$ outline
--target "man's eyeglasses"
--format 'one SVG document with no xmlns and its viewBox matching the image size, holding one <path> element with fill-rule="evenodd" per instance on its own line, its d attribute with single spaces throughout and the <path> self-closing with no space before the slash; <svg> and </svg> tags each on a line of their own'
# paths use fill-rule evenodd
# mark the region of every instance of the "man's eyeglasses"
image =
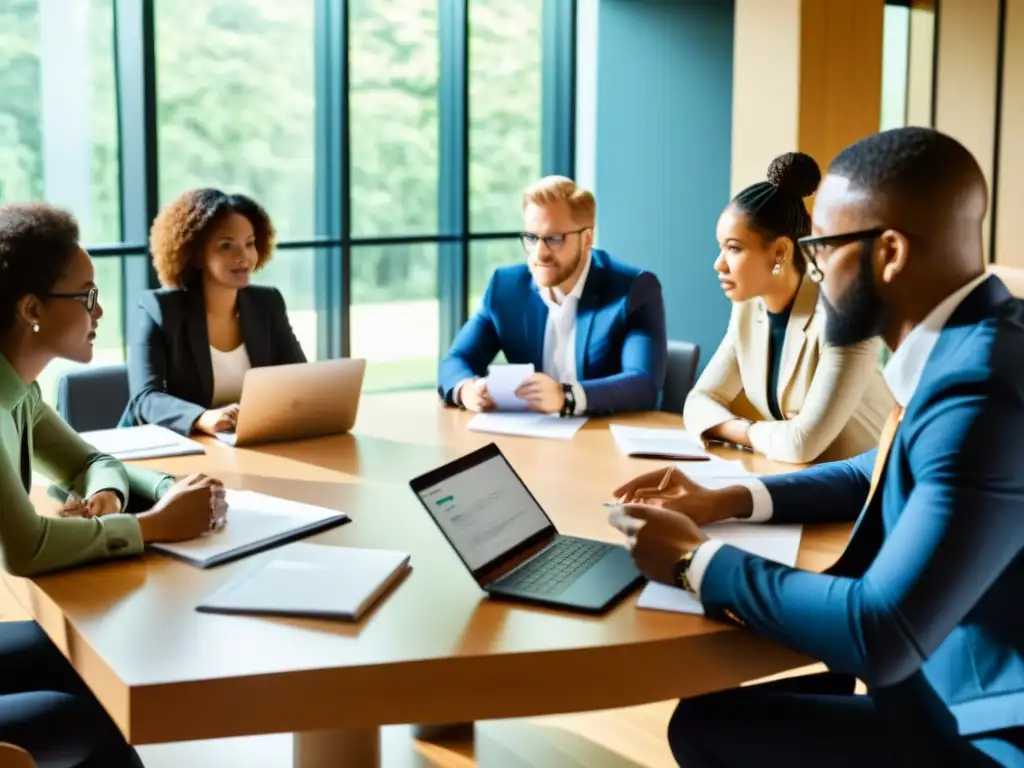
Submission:
<svg viewBox="0 0 1024 768">
<path fill-rule="evenodd" d="M 869 244 L 886 231 L 886 228 L 874 228 L 835 235 L 815 236 L 800 238 L 797 243 L 806 262 L 808 276 L 813 283 L 820 283 L 824 276 L 818 261 L 826 252 L 846 244 L 859 241 Z"/>
<path fill-rule="evenodd" d="M 68 299 L 74 300 L 83 304 L 88 312 L 91 313 L 95 310 L 98 300 L 98 287 L 91 287 L 88 291 L 68 293 L 69 292 L 62 293 L 60 292 L 47 294 L 49 298 Z"/>
<path fill-rule="evenodd" d="M 531 252 L 536 249 L 542 240 L 550 250 L 558 250 L 563 246 L 567 237 L 571 235 L 580 234 L 592 227 L 584 227 L 574 231 L 544 236 L 540 236 L 532 233 L 520 232 L 520 239 L 523 246 L 527 252 Z"/>
</svg>

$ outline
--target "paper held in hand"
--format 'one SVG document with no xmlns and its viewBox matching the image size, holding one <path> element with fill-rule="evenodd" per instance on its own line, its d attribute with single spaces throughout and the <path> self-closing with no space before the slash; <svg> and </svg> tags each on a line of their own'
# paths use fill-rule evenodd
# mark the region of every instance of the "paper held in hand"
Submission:
<svg viewBox="0 0 1024 768">
<path fill-rule="evenodd" d="M 535 367 L 531 364 L 516 365 L 507 364 L 505 365 L 493 365 L 489 367 L 486 381 L 488 394 L 495 405 L 497 411 L 527 411 L 528 407 L 525 401 L 516 396 L 515 392 L 524 381 L 535 373 Z"/>
</svg>

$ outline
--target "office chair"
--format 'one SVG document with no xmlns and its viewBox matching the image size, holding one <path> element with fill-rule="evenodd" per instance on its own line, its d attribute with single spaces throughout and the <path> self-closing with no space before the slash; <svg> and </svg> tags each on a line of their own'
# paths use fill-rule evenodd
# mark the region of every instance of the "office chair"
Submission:
<svg viewBox="0 0 1024 768">
<path fill-rule="evenodd" d="M 668 340 L 666 375 L 660 410 L 681 415 L 686 397 L 694 385 L 699 358 L 699 346 L 691 342 L 676 340 Z"/>
<path fill-rule="evenodd" d="M 128 404 L 129 396 L 127 369 L 123 363 L 109 366 L 88 367 L 66 373 L 59 380 L 57 388 L 57 412 L 75 431 L 80 432 L 117 427 Z"/>
</svg>

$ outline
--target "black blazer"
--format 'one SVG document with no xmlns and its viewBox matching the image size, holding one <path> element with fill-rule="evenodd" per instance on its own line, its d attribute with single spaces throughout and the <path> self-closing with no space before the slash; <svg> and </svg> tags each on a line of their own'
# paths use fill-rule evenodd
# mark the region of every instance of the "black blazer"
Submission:
<svg viewBox="0 0 1024 768">
<path fill-rule="evenodd" d="M 201 288 L 163 289 L 144 293 L 139 302 L 139 331 L 128 350 L 129 402 L 122 425 L 159 424 L 185 436 L 191 433 L 195 422 L 212 404 L 213 376 L 205 307 Z M 268 287 L 250 286 L 239 291 L 238 306 L 242 337 L 253 368 L 307 362 L 288 320 L 284 299 L 278 290 Z"/>
</svg>

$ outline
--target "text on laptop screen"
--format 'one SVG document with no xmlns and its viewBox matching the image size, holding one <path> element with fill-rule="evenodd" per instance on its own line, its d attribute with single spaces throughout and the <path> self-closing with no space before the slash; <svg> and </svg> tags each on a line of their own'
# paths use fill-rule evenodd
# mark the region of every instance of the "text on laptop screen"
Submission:
<svg viewBox="0 0 1024 768">
<path fill-rule="evenodd" d="M 475 570 L 487 564 L 551 524 L 520 480 L 501 456 L 496 456 L 469 468 L 421 491 L 421 499 L 469 568 Z"/>
</svg>

